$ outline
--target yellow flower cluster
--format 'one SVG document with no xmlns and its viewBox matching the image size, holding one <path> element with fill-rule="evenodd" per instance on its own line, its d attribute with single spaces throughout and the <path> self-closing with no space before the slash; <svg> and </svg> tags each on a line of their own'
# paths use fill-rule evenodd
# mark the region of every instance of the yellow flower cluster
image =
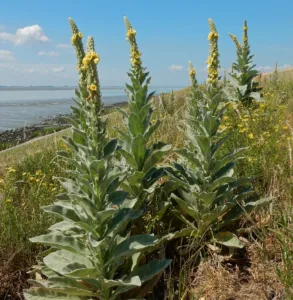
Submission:
<svg viewBox="0 0 293 300">
<path fill-rule="evenodd" d="M 215 31 L 211 31 L 208 36 L 208 40 L 211 41 L 212 40 L 216 40 L 220 37 L 218 33 Z"/>
<path fill-rule="evenodd" d="M 212 20 L 210 19 L 209 18 L 210 32 L 208 36 L 208 40 L 210 41 L 210 54 L 206 63 L 207 63 L 208 71 L 208 83 L 215 85 L 218 83 L 219 77 L 219 66 L 220 68 L 219 62 L 218 41 L 219 35 L 216 30 L 216 28 Z"/>
<path fill-rule="evenodd" d="M 132 38 L 135 37 L 136 33 L 136 30 L 132 29 L 134 28 L 129 28 L 126 34 L 127 38 L 127 40 Z"/>
<path fill-rule="evenodd" d="M 100 60 L 100 59 L 99 55 L 95 52 L 94 51 L 90 51 L 90 53 L 89 51 L 83 59 L 82 62 L 83 64 L 82 69 L 85 70 L 87 69 L 91 61 L 92 61 L 96 64 L 98 64 Z"/>
<path fill-rule="evenodd" d="M 74 33 L 71 38 L 72 44 L 72 45 L 76 45 L 75 44 L 78 39 L 82 39 L 83 38 L 83 34 L 80 32 L 76 33 Z"/>
</svg>

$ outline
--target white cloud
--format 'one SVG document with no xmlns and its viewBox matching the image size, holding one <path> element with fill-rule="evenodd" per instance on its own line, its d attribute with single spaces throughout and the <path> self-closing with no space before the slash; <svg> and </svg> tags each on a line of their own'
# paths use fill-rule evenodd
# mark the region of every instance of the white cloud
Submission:
<svg viewBox="0 0 293 300">
<path fill-rule="evenodd" d="M 41 51 L 37 53 L 39 54 L 37 55 L 41 56 L 56 57 L 60 56 L 60 55 L 59 53 L 54 51 L 48 52 Z"/>
<path fill-rule="evenodd" d="M 56 47 L 62 49 L 67 49 L 72 48 L 72 45 L 68 44 L 57 44 Z"/>
<path fill-rule="evenodd" d="M 57 67 L 50 69 L 53 71 L 51 72 L 57 73 L 64 72 L 65 68 L 63 67 Z"/>
<path fill-rule="evenodd" d="M 45 34 L 43 30 L 40 26 L 36 24 L 36 25 L 29 26 L 17 29 L 16 33 L 15 34 L 4 32 L 0 32 L 0 40 L 7 41 L 11 42 L 17 45 L 30 44 L 38 42 L 45 43 L 50 41 L 50 40 Z"/>
<path fill-rule="evenodd" d="M 0 60 L 3 61 L 13 61 L 17 59 L 15 58 L 13 53 L 10 51 L 4 50 L 0 50 Z"/>
<path fill-rule="evenodd" d="M 169 68 L 169 71 L 173 72 L 176 71 L 180 71 L 184 69 L 185 68 L 181 65 L 172 64 Z"/>
</svg>

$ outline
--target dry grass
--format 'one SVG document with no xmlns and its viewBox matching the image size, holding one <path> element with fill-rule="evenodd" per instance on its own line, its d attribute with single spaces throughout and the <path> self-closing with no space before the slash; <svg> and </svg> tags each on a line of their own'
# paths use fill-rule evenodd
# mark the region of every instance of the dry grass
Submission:
<svg viewBox="0 0 293 300">
<path fill-rule="evenodd" d="M 241 264 L 236 265 L 229 263 L 230 259 L 229 257 L 220 257 L 215 256 L 206 260 L 202 261 L 195 275 L 195 280 L 191 283 L 194 287 L 194 293 L 195 299 L 208 300 L 264 300 L 271 299 L 278 300 L 282 299 L 283 291 L 283 287 L 278 278 L 275 271 L 276 266 L 276 262 L 266 257 L 263 252 L 253 243 L 248 249 L 247 255 L 250 261 L 240 268 Z"/>
</svg>

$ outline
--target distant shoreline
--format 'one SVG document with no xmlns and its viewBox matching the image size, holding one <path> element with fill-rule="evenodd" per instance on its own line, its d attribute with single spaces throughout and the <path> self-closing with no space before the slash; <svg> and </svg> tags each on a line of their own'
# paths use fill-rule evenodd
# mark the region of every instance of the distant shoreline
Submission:
<svg viewBox="0 0 293 300">
<path fill-rule="evenodd" d="M 28 141 L 37 137 L 43 136 L 55 132 L 57 132 L 63 129 L 70 127 L 70 125 L 66 121 L 66 117 L 70 117 L 72 114 L 66 114 L 62 115 L 60 114 L 55 116 L 48 116 L 36 123 L 31 125 L 13 129 L 9 129 L 4 131 L 0 131 L 0 152 L 7 149 L 23 143 Z M 116 103 L 113 104 L 104 105 L 106 112 L 117 107 L 124 107 L 127 105 L 127 101 Z"/>
</svg>

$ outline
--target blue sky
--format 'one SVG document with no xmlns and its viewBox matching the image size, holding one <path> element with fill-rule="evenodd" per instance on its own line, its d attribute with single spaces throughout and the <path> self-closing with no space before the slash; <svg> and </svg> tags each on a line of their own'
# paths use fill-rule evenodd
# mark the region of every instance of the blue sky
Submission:
<svg viewBox="0 0 293 300">
<path fill-rule="evenodd" d="M 27 0 L 2 0 L 0 15 L 0 85 L 75 85 L 77 81 L 74 50 L 70 44 L 71 34 L 67 20 L 69 16 L 75 20 L 84 36 L 94 35 L 96 44 L 96 51 L 100 54 L 99 74 L 102 85 L 123 85 L 127 78 L 126 73 L 129 68 L 128 44 L 125 40 L 125 32 L 123 16 L 127 15 L 137 32 L 137 37 L 144 64 L 152 74 L 152 85 L 177 86 L 189 85 L 187 67 L 190 59 L 197 69 L 199 80 L 203 81 L 206 77 L 205 61 L 208 55 L 208 17 L 213 19 L 220 35 L 219 45 L 221 66 L 228 70 L 235 58 L 235 47 L 228 35 L 228 31 L 241 38 L 243 21 L 247 18 L 251 48 L 255 56 L 254 60 L 260 71 L 271 71 L 277 60 L 282 68 L 293 66 L 293 0 L 254 0 L 238 1 L 224 0 L 220 1 L 160 0 L 137 1 L 127 0 L 104 1 L 96 0 L 53 0 L 47 1 Z"/>
</svg>

